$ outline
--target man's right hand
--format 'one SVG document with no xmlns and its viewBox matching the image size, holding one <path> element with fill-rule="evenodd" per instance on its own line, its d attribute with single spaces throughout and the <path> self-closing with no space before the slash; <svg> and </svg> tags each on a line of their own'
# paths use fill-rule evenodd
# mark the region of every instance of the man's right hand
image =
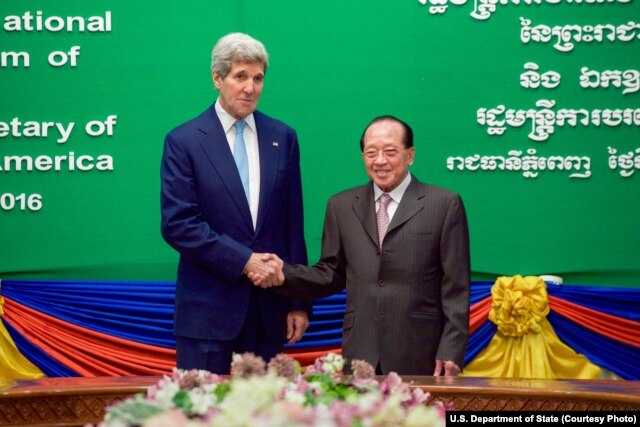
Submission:
<svg viewBox="0 0 640 427">
<path fill-rule="evenodd" d="M 277 255 L 268 253 L 252 253 L 245 267 L 244 272 L 253 283 L 255 286 L 259 286 L 263 288 L 267 288 L 273 286 L 281 286 L 284 282 L 284 275 L 282 271 L 283 262 Z"/>
</svg>

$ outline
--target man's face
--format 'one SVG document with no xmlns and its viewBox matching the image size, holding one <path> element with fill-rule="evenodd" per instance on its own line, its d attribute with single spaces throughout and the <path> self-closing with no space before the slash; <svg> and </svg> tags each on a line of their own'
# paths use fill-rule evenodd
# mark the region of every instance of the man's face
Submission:
<svg viewBox="0 0 640 427">
<path fill-rule="evenodd" d="M 404 130 L 399 123 L 389 120 L 383 120 L 373 124 L 366 130 L 363 141 L 364 142 L 363 157 L 367 174 L 383 191 L 389 192 L 396 188 L 408 174 L 408 169 L 413 163 L 415 151 L 413 147 L 405 148 L 402 141 Z"/>
<path fill-rule="evenodd" d="M 238 120 L 243 119 L 254 111 L 255 111 L 263 88 L 264 78 L 264 67 L 262 63 L 233 62 L 229 72 L 223 79 L 215 70 L 212 74 L 215 88 L 219 91 L 219 97 L 221 106 L 231 115 Z"/>
</svg>

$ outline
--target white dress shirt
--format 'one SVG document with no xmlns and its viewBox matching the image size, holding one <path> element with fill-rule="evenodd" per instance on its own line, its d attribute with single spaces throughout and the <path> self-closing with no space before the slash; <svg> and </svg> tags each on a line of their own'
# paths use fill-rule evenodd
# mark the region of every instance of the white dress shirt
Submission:
<svg viewBox="0 0 640 427">
<path fill-rule="evenodd" d="M 247 152 L 249 171 L 249 188 L 250 198 L 249 205 L 254 228 L 256 227 L 259 201 L 260 183 L 260 165 L 258 141 L 257 131 L 253 114 L 251 114 L 244 118 L 246 125 L 243 132 L 243 136 L 245 143 Z M 235 138 L 235 125 L 236 119 L 224 110 L 221 105 L 218 98 L 215 104 L 215 109 L 224 131 L 230 148 L 232 153 L 234 152 Z"/>
<path fill-rule="evenodd" d="M 388 193 L 391 198 L 389 205 L 387 206 L 387 210 L 389 218 L 389 224 L 391 221 L 403 196 L 411 181 L 411 175 L 412 174 L 408 173 L 401 183 L 395 189 Z M 375 209 L 377 213 L 380 205 L 380 197 L 384 192 L 374 183 L 373 185 L 374 191 Z"/>
</svg>

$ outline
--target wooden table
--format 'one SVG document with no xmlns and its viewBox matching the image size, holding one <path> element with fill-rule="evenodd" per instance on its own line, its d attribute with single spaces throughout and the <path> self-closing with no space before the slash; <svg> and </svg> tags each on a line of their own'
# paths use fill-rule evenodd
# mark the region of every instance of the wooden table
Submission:
<svg viewBox="0 0 640 427">
<path fill-rule="evenodd" d="M 437 399 L 453 406 L 453 410 L 486 411 L 540 411 L 544 410 L 575 411 L 617 411 L 640 410 L 640 381 L 608 380 L 555 380 L 454 377 L 413 377 L 407 376 L 402 379 L 431 393 L 431 400 Z M 158 382 L 159 377 L 102 377 L 98 378 L 47 378 L 36 380 L 18 380 L 12 381 L 0 380 L 0 426 L 81 426 L 87 423 L 97 423 L 103 419 L 105 409 L 108 405 L 142 391 Z"/>
</svg>

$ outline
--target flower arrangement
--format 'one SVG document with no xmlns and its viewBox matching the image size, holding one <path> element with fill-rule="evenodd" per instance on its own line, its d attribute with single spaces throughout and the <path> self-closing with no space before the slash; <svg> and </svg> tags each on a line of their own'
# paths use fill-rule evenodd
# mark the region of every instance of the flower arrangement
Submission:
<svg viewBox="0 0 640 427">
<path fill-rule="evenodd" d="M 303 372 L 298 362 L 290 356 L 281 354 L 273 358 L 268 365 L 260 358 L 250 353 L 234 354 L 229 377 L 224 377 L 201 370 L 174 370 L 172 374 L 164 376 L 157 384 L 146 391 L 108 408 L 100 427 L 128 427 L 132 426 L 155 427 L 379 427 L 387 426 L 402 427 L 445 427 L 445 409 L 442 404 L 426 405 L 429 395 L 419 388 L 412 389 L 395 373 L 391 373 L 381 380 L 376 380 L 374 368 L 366 362 L 355 360 L 351 363 L 353 375 L 343 376 L 344 359 L 340 354 L 329 353 L 319 358 Z"/>
</svg>

